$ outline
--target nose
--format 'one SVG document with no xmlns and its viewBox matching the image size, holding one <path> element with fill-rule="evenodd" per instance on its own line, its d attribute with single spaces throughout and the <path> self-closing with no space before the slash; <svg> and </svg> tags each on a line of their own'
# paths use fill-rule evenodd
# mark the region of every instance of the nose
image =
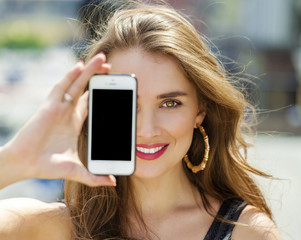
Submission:
<svg viewBox="0 0 301 240">
<path fill-rule="evenodd" d="M 161 129 L 157 120 L 156 114 L 154 111 L 150 110 L 142 110 L 142 109 L 137 112 L 137 136 L 138 138 L 149 139 L 159 136 L 161 133 Z"/>
</svg>

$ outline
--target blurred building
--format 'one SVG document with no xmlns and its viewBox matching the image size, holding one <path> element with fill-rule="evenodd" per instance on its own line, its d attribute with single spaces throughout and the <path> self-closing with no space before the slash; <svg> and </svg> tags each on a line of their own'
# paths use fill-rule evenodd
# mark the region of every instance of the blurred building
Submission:
<svg viewBox="0 0 301 240">
<path fill-rule="evenodd" d="M 256 83 L 259 89 L 255 94 L 260 96 L 258 100 L 260 108 L 273 111 L 264 116 L 268 119 L 260 125 L 260 130 L 287 132 L 292 134 L 301 133 L 301 76 L 300 69 L 301 63 L 300 59 L 301 39 L 301 2 L 296 0 L 267 0 L 263 1 L 259 0 L 241 0 L 213 1 L 206 0 L 198 2 L 198 10 L 199 16 L 208 24 L 202 29 L 218 47 L 223 55 L 245 65 L 246 67 L 245 71 L 256 77 L 251 80 Z M 230 64 L 230 70 L 233 68 L 234 72 L 241 69 Z"/>
<path fill-rule="evenodd" d="M 73 22 L 77 16 L 77 12 L 79 1 L 49 0 L 50 1 L 43 0 L 39 1 L 35 0 L 2 0 L 0 3 L 0 145 L 6 143 L 24 123 L 37 109 L 47 96 L 51 88 L 66 72 L 74 63 L 75 59 L 71 47 L 73 43 L 73 35 L 76 31 Z M 59 180 L 52 180 L 30 179 L 28 180 L 19 182 L 1 190 L 0 199 L 10 197 L 31 197 L 46 201 L 56 201 L 56 199 L 62 197 L 64 182 Z"/>
<path fill-rule="evenodd" d="M 69 17 L 76 17 L 76 11 L 77 7 L 81 0 L 2 0 L 0 3 L 0 20 L 8 18 L 19 18 L 23 16 L 41 15 L 54 17 L 58 16 Z"/>
</svg>

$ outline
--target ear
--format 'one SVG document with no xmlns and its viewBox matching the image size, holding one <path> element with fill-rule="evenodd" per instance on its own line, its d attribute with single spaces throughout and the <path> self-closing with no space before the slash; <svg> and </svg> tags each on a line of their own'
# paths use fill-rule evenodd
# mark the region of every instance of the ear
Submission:
<svg viewBox="0 0 301 240">
<path fill-rule="evenodd" d="M 198 128 L 199 125 L 201 125 L 206 115 L 206 112 L 207 111 L 203 110 L 199 112 L 196 117 L 195 120 L 194 128 Z"/>
</svg>

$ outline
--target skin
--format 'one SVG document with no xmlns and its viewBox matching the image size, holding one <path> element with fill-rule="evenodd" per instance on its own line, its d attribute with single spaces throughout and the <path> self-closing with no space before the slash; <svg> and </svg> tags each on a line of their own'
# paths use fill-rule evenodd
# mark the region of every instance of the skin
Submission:
<svg viewBox="0 0 301 240">
<path fill-rule="evenodd" d="M 117 73 L 136 73 L 138 81 L 137 143 L 150 144 L 161 142 L 169 144 L 167 150 L 157 159 L 150 161 L 137 158 L 137 169 L 134 175 L 130 178 L 133 183 L 137 204 L 141 206 L 142 217 L 152 232 L 150 238 L 163 240 L 176 239 L 203 239 L 214 219 L 204 209 L 200 196 L 197 190 L 188 180 L 181 166 L 181 162 L 191 143 L 193 129 L 202 122 L 205 116 L 205 112 L 199 112 L 195 90 L 186 78 L 178 64 L 171 58 L 163 55 L 147 53 L 138 48 L 119 51 L 114 51 L 107 60 L 113 65 L 111 71 Z M 0 239 L 70 239 L 70 220 L 64 204 L 55 203 L 50 204 L 31 199 L 12 199 L 0 201 Z M 231 239 L 263 239 L 268 240 L 281 239 L 272 221 L 265 215 L 258 212 L 253 206 L 248 206 L 243 212 L 239 220 L 242 223 L 252 225 L 252 227 L 236 226 Z M 169 97 L 162 97 L 162 94 L 181 90 L 185 95 Z M 175 100 L 182 103 L 179 107 L 167 108 L 167 101 Z M 214 213 L 217 213 L 221 203 L 211 197 L 210 201 L 213 205 Z M 129 212 L 131 223 L 135 226 L 140 225 Z M 143 238 L 143 233 L 136 231 L 133 236 Z M 107 73 L 110 69 L 102 70 Z"/>
<path fill-rule="evenodd" d="M 152 226 L 154 231 L 165 237 L 167 232 L 169 237 L 173 237 L 170 230 L 165 229 L 187 222 L 201 223 L 201 214 L 194 214 L 200 212 L 199 207 L 201 200 L 197 191 L 189 182 L 184 172 L 182 165 L 182 158 L 187 152 L 191 144 L 194 128 L 199 124 L 201 124 L 205 116 L 205 112 L 199 113 L 197 97 L 195 89 L 191 83 L 186 79 L 183 72 L 174 59 L 160 54 L 153 54 L 147 53 L 138 48 L 121 51 L 115 51 L 108 57 L 108 61 L 113 65 L 111 71 L 115 73 L 135 73 L 138 80 L 138 100 L 137 123 L 137 144 L 148 144 L 165 143 L 169 144 L 166 151 L 158 158 L 154 160 L 145 160 L 137 157 L 136 171 L 131 179 L 134 184 L 135 195 L 138 199 L 138 203 L 141 207 L 144 218 L 149 226 Z M 200 236 L 199 230 L 192 224 L 190 233 L 183 231 L 183 227 L 176 228 L 179 232 L 173 231 L 178 238 L 179 234 L 193 237 Z M 180 216 L 183 222 L 173 222 Z M 173 92 L 172 97 L 166 96 Z"/>
<path fill-rule="evenodd" d="M 185 78 L 184 74 L 177 64 L 172 58 L 162 55 L 149 54 L 139 49 L 131 49 L 122 51 L 114 51 L 107 59 L 112 65 L 111 73 L 135 73 L 138 80 L 137 140 L 137 144 L 148 144 L 165 143 L 169 144 L 164 154 L 157 159 L 153 160 L 144 160 L 138 157 L 137 162 L 136 170 L 134 174 L 135 178 L 141 180 L 145 179 L 154 180 L 166 175 L 175 174 L 174 179 L 178 177 L 179 172 L 184 172 L 181 163 L 183 157 L 187 152 L 191 144 L 194 129 L 197 123 L 202 123 L 205 116 L 205 112 L 199 113 L 196 91 L 192 84 Z M 176 93 L 171 97 L 165 96 L 169 93 Z M 172 104 L 171 108 L 166 104 Z"/>
<path fill-rule="evenodd" d="M 44 178 L 48 179 L 63 178 L 83 183 L 92 186 L 108 185 L 113 186 L 117 183 L 113 176 L 96 176 L 88 172 L 79 159 L 77 149 L 77 140 L 83 123 L 87 115 L 87 107 L 88 93 L 82 94 L 91 76 L 97 73 L 106 73 L 110 70 L 110 65 L 106 63 L 106 58 L 104 54 L 98 54 L 86 64 L 79 62 L 55 85 L 47 99 L 33 116 L 19 131 L 13 139 L 3 146 L 0 147 L 0 162 L 1 166 L 0 171 L 0 189 L 13 183 L 28 178 Z M 55 203 L 53 204 L 44 203 L 34 199 L 8 199 L 0 201 L 0 239 L 70 239 L 70 234 L 69 219 L 66 214 L 66 209 L 64 204 Z M 70 103 L 65 101 L 63 97 L 65 92 L 67 92 L 75 99 Z"/>
<path fill-rule="evenodd" d="M 138 80 L 137 144 L 169 143 L 168 149 L 157 159 L 150 161 L 137 158 L 136 173 L 131 177 L 134 187 L 134 191 L 137 198 L 137 204 L 141 207 L 143 219 L 152 232 L 150 237 L 167 240 L 176 239 L 203 239 L 208 231 L 213 219 L 204 209 L 198 190 L 191 184 L 184 173 L 182 165 L 182 159 L 191 145 L 193 129 L 205 119 L 205 111 L 199 112 L 195 87 L 186 79 L 182 70 L 176 61 L 170 57 L 159 54 L 148 53 L 139 48 L 134 48 L 121 51 L 115 51 L 107 58 L 112 65 L 111 71 L 115 73 L 135 73 Z M 254 207 L 248 206 L 242 214 L 240 221 L 246 224 L 254 225 L 254 227 L 248 227 L 238 226 L 233 233 L 233 239 L 270 239 L 280 239 L 274 224 L 267 216 L 258 212 Z M 215 215 L 219 209 L 222 202 L 210 198 Z M 171 97 L 161 97 L 171 92 L 180 92 L 185 93 Z M 172 101 L 181 103 L 169 109 L 166 103 Z M 139 225 L 133 216 L 132 223 L 135 227 Z M 137 238 L 145 236 L 137 231 Z"/>
<path fill-rule="evenodd" d="M 0 148 L 0 161 L 1 165 L 0 174 L 0 188 L 21 180 L 29 178 L 44 178 L 49 179 L 62 178 L 80 182 L 91 186 L 108 185 L 115 185 L 115 178 L 112 176 L 96 176 L 88 172 L 79 159 L 77 149 L 77 140 L 83 123 L 87 115 L 87 107 L 88 93 L 82 94 L 84 89 L 92 75 L 96 73 L 106 73 L 110 70 L 110 65 L 106 63 L 106 58 L 104 54 L 97 54 L 90 62 L 85 65 L 81 62 L 78 63 L 55 85 L 47 99 L 33 116 L 22 128 L 11 141 Z M 66 91 L 74 98 L 72 103 L 63 100 L 63 96 Z"/>
</svg>

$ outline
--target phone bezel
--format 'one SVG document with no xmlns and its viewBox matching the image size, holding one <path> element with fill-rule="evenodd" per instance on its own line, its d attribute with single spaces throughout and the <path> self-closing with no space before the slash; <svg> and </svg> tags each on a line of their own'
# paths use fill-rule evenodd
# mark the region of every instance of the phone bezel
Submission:
<svg viewBox="0 0 301 240">
<path fill-rule="evenodd" d="M 116 89 L 133 90 L 132 113 L 132 134 L 131 157 L 131 161 L 107 160 L 92 160 L 91 156 L 92 116 L 92 110 L 88 115 L 88 137 L 87 166 L 89 171 L 94 174 L 101 175 L 106 175 L 110 174 L 117 175 L 129 175 L 133 174 L 135 169 L 136 147 L 136 116 L 137 86 L 137 82 L 136 78 L 134 74 L 104 74 L 99 75 L 95 75 L 90 79 L 89 86 L 89 109 L 92 109 L 93 89 Z"/>
</svg>

